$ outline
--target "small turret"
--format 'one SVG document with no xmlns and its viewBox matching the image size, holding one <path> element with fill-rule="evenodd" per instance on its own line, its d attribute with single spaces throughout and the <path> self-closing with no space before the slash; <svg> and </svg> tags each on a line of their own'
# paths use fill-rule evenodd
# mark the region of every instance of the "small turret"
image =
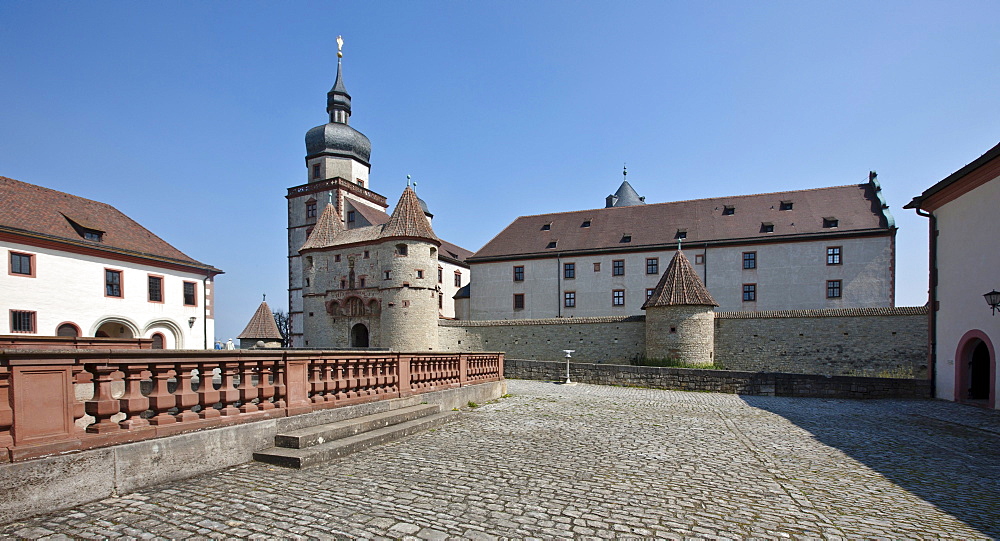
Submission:
<svg viewBox="0 0 1000 541">
<path fill-rule="evenodd" d="M 714 364 L 714 309 L 718 304 L 711 295 L 685 255 L 679 248 L 660 280 L 642 309 L 646 311 L 646 358 L 651 359 L 674 359 L 684 364 L 693 366 Z"/>
</svg>

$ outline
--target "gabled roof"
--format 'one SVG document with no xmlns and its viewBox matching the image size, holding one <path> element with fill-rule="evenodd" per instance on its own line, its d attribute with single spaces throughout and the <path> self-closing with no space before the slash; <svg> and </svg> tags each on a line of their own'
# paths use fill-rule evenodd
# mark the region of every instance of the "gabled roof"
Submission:
<svg viewBox="0 0 1000 541">
<path fill-rule="evenodd" d="M 389 221 L 384 226 L 380 234 L 381 238 L 403 237 L 428 239 L 434 241 L 439 240 L 433 231 L 430 224 L 425 215 L 418 198 L 411 187 L 407 186 L 398 201 Z"/>
<path fill-rule="evenodd" d="M 265 301 L 261 303 L 257 310 L 246 327 L 237 338 L 242 339 L 273 339 L 282 340 L 283 338 L 276 324 L 273 314 Z"/>
<path fill-rule="evenodd" d="M 339 215 L 334 204 L 327 204 L 323 211 L 302 249 L 314 248 L 327 246 L 335 242 L 336 237 L 345 230 Z"/>
<path fill-rule="evenodd" d="M 718 304 L 710 294 L 690 262 L 682 251 L 678 250 L 671 260 L 666 270 L 657 284 L 652 293 L 642 307 L 643 310 L 651 307 L 684 305 L 699 305 L 718 306 Z"/>
<path fill-rule="evenodd" d="M 114 252 L 192 267 L 216 274 L 223 272 L 211 266 L 194 260 L 134 221 L 110 205 L 12 179 L 0 176 L 0 229 L 19 234 L 25 234 L 100 250 Z M 83 239 L 81 228 L 101 233 L 101 241 Z"/>
<path fill-rule="evenodd" d="M 907 204 L 902 208 L 911 209 L 919 209 L 926 199 L 930 198 L 954 184 L 962 180 L 978 169 L 986 165 L 993 160 L 1000 157 L 1000 145 L 999 143 L 981 156 L 932 186 L 926 190 L 920 195 L 915 197 Z M 980 183 L 984 179 L 979 179 Z"/>
<path fill-rule="evenodd" d="M 740 243 L 791 239 L 797 237 L 854 234 L 886 234 L 894 228 L 876 181 L 862 184 L 815 189 L 597 209 L 519 217 L 471 257 L 470 262 L 536 257 L 551 257 L 555 254 L 628 251 L 671 248 L 682 231 L 685 244 L 733 242 Z M 836 228 L 824 227 L 824 218 L 835 218 L 838 223 Z M 792 210 L 780 210 L 782 201 L 792 202 Z M 764 223 L 773 223 L 773 232 L 765 232 Z M 726 207 L 732 207 L 732 214 L 724 214 Z"/>
</svg>

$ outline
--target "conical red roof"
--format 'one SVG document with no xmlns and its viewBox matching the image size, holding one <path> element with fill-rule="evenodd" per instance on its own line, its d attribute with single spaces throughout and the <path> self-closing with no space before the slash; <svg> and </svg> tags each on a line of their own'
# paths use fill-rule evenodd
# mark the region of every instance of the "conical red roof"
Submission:
<svg viewBox="0 0 1000 541">
<path fill-rule="evenodd" d="M 326 206 L 306 242 L 299 251 L 311 248 L 321 248 L 333 245 L 336 237 L 338 233 L 344 230 L 339 214 L 332 203 Z"/>
<path fill-rule="evenodd" d="M 428 239 L 439 242 L 430 225 L 421 206 L 418 198 L 412 188 L 407 186 L 400 197 L 389 221 L 383 227 L 380 238 L 393 237 L 412 237 Z"/>
<path fill-rule="evenodd" d="M 683 252 L 678 249 L 651 295 L 641 309 L 646 309 L 650 307 L 680 305 L 701 305 L 718 306 L 718 304 L 709 293 L 703 282 Z"/>
<path fill-rule="evenodd" d="M 262 302 L 258 309 L 244 330 L 238 337 L 240 339 L 271 339 L 282 340 L 283 338 L 279 330 L 275 321 L 274 316 L 266 302 Z"/>
</svg>

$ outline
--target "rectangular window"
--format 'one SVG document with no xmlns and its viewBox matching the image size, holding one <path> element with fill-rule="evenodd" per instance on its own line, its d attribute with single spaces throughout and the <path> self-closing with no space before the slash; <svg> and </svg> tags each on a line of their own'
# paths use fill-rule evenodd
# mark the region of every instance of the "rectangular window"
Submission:
<svg viewBox="0 0 1000 541">
<path fill-rule="evenodd" d="M 658 274 L 658 258 L 646 258 L 646 274 Z"/>
<path fill-rule="evenodd" d="M 390 280 L 391 278 L 391 270 L 385 270 L 384 273 L 384 280 Z"/>
<path fill-rule="evenodd" d="M 827 283 L 827 298 L 840 298 L 842 290 L 842 284 L 841 280 L 828 280 Z"/>
<path fill-rule="evenodd" d="M 841 252 L 842 248 L 838 246 L 839 247 L 827 247 L 827 265 L 840 265 L 842 261 L 841 260 Z"/>
<path fill-rule="evenodd" d="M 365 277 L 361 277 L 359 280 L 359 283 L 361 288 L 365 288 L 366 286 L 366 279 Z"/>
<path fill-rule="evenodd" d="M 696 254 L 695 259 L 695 263 L 696 265 L 700 265 L 704 264 L 704 260 L 705 256 L 702 254 Z"/>
<path fill-rule="evenodd" d="M 524 281 L 524 266 L 513 266 L 513 281 L 517 282 Z"/>
<path fill-rule="evenodd" d="M 148 301 L 152 302 L 163 303 L 163 277 L 150 275 L 148 278 Z"/>
<path fill-rule="evenodd" d="M 341 255 L 339 254 L 335 254 L 334 257 L 334 262 L 341 262 Z"/>
<path fill-rule="evenodd" d="M 11 332 L 18 333 L 34 333 L 36 324 L 36 312 L 32 311 L 10 310 L 10 326 Z"/>
<path fill-rule="evenodd" d="M 612 295 L 612 306 L 625 306 L 625 290 L 613 290 Z"/>
<path fill-rule="evenodd" d="M 568 292 L 564 292 L 564 306 L 568 308 L 572 308 L 576 306 L 575 292 L 566 291 Z"/>
<path fill-rule="evenodd" d="M 31 277 L 35 276 L 33 260 L 35 255 L 15 252 L 10 252 L 10 261 L 9 274 Z"/>
<path fill-rule="evenodd" d="M 564 279 L 575 279 L 575 263 L 564 263 Z"/>
<path fill-rule="evenodd" d="M 793 209 L 793 202 L 791 201 L 781 201 L 780 204 L 779 210 L 782 211 L 788 211 Z"/>
<path fill-rule="evenodd" d="M 734 215 L 735 213 L 735 208 L 732 206 L 724 206 L 724 208 L 722 214 L 725 215 Z"/>
<path fill-rule="evenodd" d="M 761 227 L 760 231 L 763 233 L 773 233 L 774 231 L 774 227 L 773 223 L 765 222 L 761 223 Z"/>
<path fill-rule="evenodd" d="M 356 220 L 356 216 L 355 211 L 351 210 L 347 212 L 347 223 L 350 224 L 354 224 Z"/>
<path fill-rule="evenodd" d="M 513 294 L 513 308 L 516 310 L 520 310 L 524 309 L 524 294 Z"/>
<path fill-rule="evenodd" d="M 443 283 L 443 268 L 438 267 L 438 283 Z"/>
<path fill-rule="evenodd" d="M 320 165 L 321 164 L 317 163 L 312 165 L 312 179 L 316 179 L 320 178 Z"/>
<path fill-rule="evenodd" d="M 596 262 L 593 264 L 594 268 L 594 272 L 600 272 L 601 268 L 601 264 L 600 262 Z"/>
<path fill-rule="evenodd" d="M 613 260 L 613 269 L 612 276 L 621 276 L 625 274 L 625 260 Z"/>
<path fill-rule="evenodd" d="M 646 300 L 648 301 L 652 296 L 655 290 L 656 289 L 646 289 Z"/>
<path fill-rule="evenodd" d="M 839 220 L 835 218 L 830 217 L 828 218 L 823 218 L 823 228 L 837 228 L 839 224 Z"/>
<path fill-rule="evenodd" d="M 438 295 L 438 301 L 439 309 L 443 309 L 443 295 Z"/>
<path fill-rule="evenodd" d="M 423 279 L 424 277 L 424 271 L 422 270 L 416 270 L 416 277 L 419 279 Z"/>
<path fill-rule="evenodd" d="M 122 298 L 122 271 L 106 269 L 105 272 L 105 296 L 110 297 L 115 297 Z"/>
<path fill-rule="evenodd" d="M 675 239 L 686 239 L 687 235 L 687 231 L 682 229 L 678 229 L 675 235 Z"/>
<path fill-rule="evenodd" d="M 345 279 L 341 279 L 340 282 L 340 288 L 342 289 L 346 289 L 347 287 L 347 282 Z"/>
<path fill-rule="evenodd" d="M 460 272 L 456 272 L 454 276 L 454 283 L 455 287 L 461 287 L 461 276 L 462 276 Z"/>
<path fill-rule="evenodd" d="M 317 204 L 314 202 L 306 202 L 306 218 L 315 218 L 317 214 Z"/>
<path fill-rule="evenodd" d="M 756 252 L 743 252 L 743 269 L 756 269 Z"/>
<path fill-rule="evenodd" d="M 184 305 L 189 306 L 197 306 L 196 291 L 196 283 L 192 282 L 183 282 L 183 289 Z"/>
<path fill-rule="evenodd" d="M 366 249 L 363 253 L 363 259 L 369 259 L 370 257 L 370 252 L 367 250 Z"/>
<path fill-rule="evenodd" d="M 751 302 L 756 301 L 756 284 L 743 284 L 743 293 L 742 300 L 745 302 Z"/>
</svg>

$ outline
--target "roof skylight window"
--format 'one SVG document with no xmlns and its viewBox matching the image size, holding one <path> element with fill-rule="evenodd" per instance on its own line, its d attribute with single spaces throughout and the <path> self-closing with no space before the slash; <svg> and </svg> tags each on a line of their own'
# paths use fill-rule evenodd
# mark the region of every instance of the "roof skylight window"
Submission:
<svg viewBox="0 0 1000 541">
<path fill-rule="evenodd" d="M 763 233 L 773 233 L 774 231 L 774 227 L 773 223 L 765 222 L 761 223 L 761 227 L 760 231 Z"/>
<path fill-rule="evenodd" d="M 824 217 L 823 220 L 823 228 L 837 228 L 839 224 L 839 220 L 835 218 L 831 217 Z"/>
<path fill-rule="evenodd" d="M 591 227 L 591 222 L 590 220 L 586 220 L 582 222 L 581 227 L 585 228 L 590 227 Z"/>
<path fill-rule="evenodd" d="M 735 207 L 733 206 L 724 206 L 722 214 L 725 215 L 734 215 L 735 213 Z"/>
<path fill-rule="evenodd" d="M 545 223 L 547 224 L 543 224 L 541 228 L 542 231 L 547 231 L 551 230 L 551 223 Z"/>
<path fill-rule="evenodd" d="M 624 234 L 623 235 L 620 241 L 622 243 L 630 243 L 632 239 L 630 234 Z"/>
<path fill-rule="evenodd" d="M 792 210 L 793 208 L 793 202 L 791 201 L 781 201 L 780 203 L 779 210 L 781 211 L 785 211 Z"/>
<path fill-rule="evenodd" d="M 553 241 L 549 242 L 546 248 L 549 249 L 551 249 L 556 248 L 557 244 L 557 241 Z"/>
<path fill-rule="evenodd" d="M 683 229 L 678 229 L 675 235 L 675 239 L 686 239 L 687 235 L 687 231 Z"/>
</svg>

